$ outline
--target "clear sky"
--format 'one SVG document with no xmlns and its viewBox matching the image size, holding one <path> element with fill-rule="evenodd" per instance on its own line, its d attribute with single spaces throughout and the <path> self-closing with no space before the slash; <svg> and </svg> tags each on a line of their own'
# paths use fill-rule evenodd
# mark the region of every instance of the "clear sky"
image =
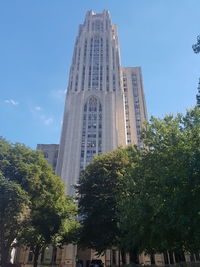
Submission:
<svg viewBox="0 0 200 267">
<path fill-rule="evenodd" d="M 0 135 L 12 142 L 21 142 L 35 149 L 37 143 L 59 143 L 65 96 L 74 43 L 78 30 L 78 25 L 83 23 L 86 11 L 91 9 L 97 12 L 107 9 L 111 12 L 112 22 L 118 25 L 119 36 L 121 51 L 121 61 L 123 66 L 141 66 L 142 68 L 148 114 L 161 117 L 167 113 L 185 112 L 186 109 L 195 105 L 195 96 L 197 92 L 198 77 L 200 76 L 200 54 L 194 54 L 191 47 L 200 31 L 200 0 L 83 0 L 0 0 Z"/>
</svg>

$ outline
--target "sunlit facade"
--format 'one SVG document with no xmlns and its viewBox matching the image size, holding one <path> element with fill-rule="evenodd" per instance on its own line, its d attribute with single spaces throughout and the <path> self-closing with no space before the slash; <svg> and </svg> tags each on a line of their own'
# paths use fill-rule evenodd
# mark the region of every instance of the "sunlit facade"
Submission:
<svg viewBox="0 0 200 267">
<path fill-rule="evenodd" d="M 145 102 L 142 81 L 141 69 L 137 67 L 122 68 L 120 62 L 120 53 L 117 29 L 116 25 L 112 24 L 109 12 L 104 10 L 100 15 L 90 10 L 86 16 L 84 24 L 80 25 L 78 35 L 75 44 L 67 91 L 61 139 L 56 173 L 62 177 L 66 185 L 68 194 L 74 195 L 74 185 L 78 183 L 80 171 L 93 160 L 94 155 L 112 151 L 120 145 L 125 146 L 128 144 L 136 144 L 141 148 L 143 145 L 140 139 L 140 135 L 143 122 L 147 118 Z"/>
<path fill-rule="evenodd" d="M 51 144 L 49 145 L 41 144 L 36 148 L 43 151 L 45 157 L 52 166 L 56 173 L 62 177 L 66 185 L 68 194 L 75 195 L 74 185 L 78 183 L 80 171 L 86 167 L 92 160 L 94 155 L 112 151 L 120 145 L 125 146 L 131 144 L 135 144 L 141 149 L 144 147 L 141 139 L 141 132 L 144 122 L 147 118 L 146 106 L 143 87 L 141 67 L 122 67 L 120 63 L 120 52 L 118 39 L 117 26 L 111 23 L 110 15 L 108 11 L 103 11 L 100 15 L 90 10 L 86 16 L 84 24 L 79 26 L 79 32 L 75 44 L 67 92 L 60 145 Z M 60 248 L 56 248 L 50 245 L 48 249 L 43 250 L 39 258 L 39 262 L 40 266 L 54 266 L 73 267 L 77 266 L 75 259 L 78 257 L 83 267 L 88 267 L 92 259 L 96 257 L 95 251 L 91 250 L 82 250 L 71 244 Z M 138 263 L 145 265 L 155 264 L 158 266 L 177 263 L 182 261 L 191 262 L 200 262 L 199 254 L 180 254 L 168 252 L 163 254 L 149 255 L 142 253 L 138 256 Z M 15 263 L 22 264 L 27 267 L 31 267 L 33 263 L 33 253 L 31 248 L 22 247 L 15 252 Z M 118 249 L 113 248 L 106 251 L 102 258 L 105 266 L 118 266 L 119 254 Z M 200 90 L 198 87 L 197 105 L 200 105 L 199 98 Z M 125 264 L 130 262 L 128 253 L 125 258 Z M 124 264 L 121 259 L 121 264 Z"/>
</svg>

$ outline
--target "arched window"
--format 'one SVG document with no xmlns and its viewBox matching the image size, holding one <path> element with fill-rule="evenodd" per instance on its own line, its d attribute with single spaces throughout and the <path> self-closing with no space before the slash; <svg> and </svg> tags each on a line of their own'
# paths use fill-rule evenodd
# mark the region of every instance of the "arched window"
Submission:
<svg viewBox="0 0 200 267">
<path fill-rule="evenodd" d="M 82 132 L 81 145 L 80 166 L 81 169 L 84 169 L 87 164 L 91 162 L 95 154 L 101 154 L 102 152 L 102 106 L 98 98 L 94 97 L 96 96 L 91 96 L 87 101 L 84 106 L 83 113 Z"/>
</svg>

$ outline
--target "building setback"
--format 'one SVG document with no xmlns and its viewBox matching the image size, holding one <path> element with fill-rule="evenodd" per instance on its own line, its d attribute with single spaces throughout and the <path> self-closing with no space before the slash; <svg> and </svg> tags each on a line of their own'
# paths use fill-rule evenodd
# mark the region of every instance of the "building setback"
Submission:
<svg viewBox="0 0 200 267">
<path fill-rule="evenodd" d="M 58 155 L 59 145 L 57 144 L 38 144 L 37 146 L 37 150 L 39 150 L 43 152 L 45 158 L 52 167 L 55 173 L 55 167 L 56 169 Z"/>
<path fill-rule="evenodd" d="M 64 113 L 63 124 L 56 170 L 56 174 L 62 177 L 66 185 L 68 194 L 74 195 L 74 185 L 78 183 L 80 170 L 92 161 L 94 155 L 112 151 L 120 145 L 125 146 L 128 144 L 136 144 L 140 147 L 143 145 L 140 139 L 140 134 L 143 122 L 147 117 L 142 81 L 141 69 L 137 67 L 122 68 L 120 64 L 120 53 L 117 29 L 116 25 L 112 24 L 109 12 L 104 10 L 102 13 L 98 14 L 92 11 L 87 12 L 84 24 L 80 25 L 78 35 L 76 39 L 70 73 Z"/>
</svg>

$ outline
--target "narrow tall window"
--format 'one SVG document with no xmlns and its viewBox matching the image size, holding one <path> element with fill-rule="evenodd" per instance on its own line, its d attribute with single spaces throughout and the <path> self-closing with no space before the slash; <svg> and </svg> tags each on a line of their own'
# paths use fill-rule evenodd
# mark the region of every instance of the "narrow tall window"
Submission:
<svg viewBox="0 0 200 267">
<path fill-rule="evenodd" d="M 84 169 L 87 164 L 91 162 L 95 154 L 101 154 L 102 152 L 102 106 L 98 98 L 91 96 L 87 101 L 84 106 L 83 115 L 82 136 L 81 143 L 80 167 L 80 169 Z"/>
</svg>

